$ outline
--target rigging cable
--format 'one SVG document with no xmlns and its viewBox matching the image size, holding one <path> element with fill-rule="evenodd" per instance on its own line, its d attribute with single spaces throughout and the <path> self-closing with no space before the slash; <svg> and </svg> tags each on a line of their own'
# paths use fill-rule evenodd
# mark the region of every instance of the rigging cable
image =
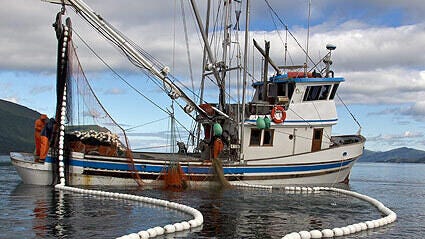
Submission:
<svg viewBox="0 0 425 239">
<path fill-rule="evenodd" d="M 186 20 L 186 18 L 184 8 L 183 0 L 181 0 L 180 3 L 181 3 L 181 7 L 182 19 L 184 28 L 184 32 L 186 45 L 186 51 L 188 60 L 190 79 L 191 81 L 192 91 L 194 95 L 194 99 L 195 97 L 194 80 L 192 66 L 190 50 L 188 35 Z"/>
<path fill-rule="evenodd" d="M 103 36 L 121 50 L 127 57 L 130 62 L 137 67 L 143 70 L 147 77 L 153 81 L 161 90 L 168 94 L 167 90 L 164 82 L 162 88 L 158 79 L 152 78 L 151 73 L 148 73 L 146 68 L 133 59 L 133 57 L 121 46 L 119 42 L 114 39 L 109 33 L 104 31 L 99 28 L 88 18 L 81 12 L 77 12 L 94 28 Z M 165 66 L 155 58 L 132 41 L 124 36 L 120 31 L 108 23 L 104 22 L 108 27 L 119 33 L 124 40 L 129 44 L 135 48 L 138 52 L 146 58 L 153 63 L 151 67 L 155 66 L 159 68 L 163 68 Z M 187 88 L 183 83 L 182 85 Z"/>
<path fill-rule="evenodd" d="M 338 98 L 342 103 L 353 119 L 357 124 L 359 126 L 359 130 L 363 129 L 362 128 L 362 127 L 356 118 L 352 113 L 348 107 L 344 102 L 341 97 L 340 97 L 338 93 L 336 93 L 336 94 Z"/>
<path fill-rule="evenodd" d="M 287 50 L 287 34 L 288 30 L 287 26 L 285 26 L 286 32 L 286 41 L 283 40 L 280 32 L 278 28 L 274 17 L 272 16 L 270 8 L 269 7 L 270 18 L 271 18 L 279 37 L 282 43 L 285 47 L 285 55 L 284 59 L 285 65 L 285 67 L 287 63 L 286 59 L 286 55 L 290 53 Z M 292 65 L 294 65 L 293 59 L 290 55 L 289 57 L 291 61 Z"/>
<path fill-rule="evenodd" d="M 295 41 L 297 44 L 302 50 L 306 55 L 309 60 L 314 64 L 314 62 L 311 58 L 307 53 L 306 51 L 301 45 L 292 33 L 293 32 L 289 31 L 288 27 L 283 21 L 272 7 L 268 1 L 269 0 L 264 0 L 269 8 L 272 12 L 277 18 L 280 22 L 281 24 L 285 26 L 287 30 L 290 35 Z"/>
<path fill-rule="evenodd" d="M 157 120 L 155 120 L 142 124 L 138 125 L 125 129 L 126 131 L 130 131 L 136 128 L 142 127 L 153 123 L 157 123 L 158 122 L 169 118 L 168 116 Z"/>
<path fill-rule="evenodd" d="M 104 60 L 97 53 L 93 48 L 89 46 L 87 42 L 82 39 L 82 38 L 74 28 L 73 31 L 84 44 L 104 65 L 108 68 L 121 80 L 132 89 L 139 94 L 148 101 L 165 113 L 170 116 L 170 113 L 154 102 L 141 92 L 132 85 L 126 80 L 117 72 Z M 176 119 L 176 122 L 185 130 L 190 134 L 192 134 L 183 124 Z M 183 110 L 184 108 L 180 103 L 176 102 Z M 151 77 L 149 73 L 148 77 Z M 192 119 L 194 119 L 191 115 Z"/>
<path fill-rule="evenodd" d="M 322 118 L 318 109 L 317 108 L 316 103 L 315 105 L 314 101 L 312 101 L 312 105 L 314 106 L 315 110 L 320 121 L 322 121 Z M 322 131 L 324 132 L 324 136 L 331 141 L 331 135 L 330 137 L 326 130 Z M 319 125 L 324 127 L 325 125 L 326 124 L 322 123 Z"/>
<path fill-rule="evenodd" d="M 93 23 L 80 12 L 77 12 L 94 28 L 103 36 L 108 40 L 113 43 L 113 45 L 119 48 L 127 57 L 130 62 L 134 65 L 142 70 L 149 79 L 153 82 L 162 90 L 166 93 L 169 93 L 165 87 L 165 82 L 162 87 L 158 79 L 153 78 L 152 74 L 148 73 L 146 68 L 135 61 L 129 53 L 125 49 L 121 47 L 119 43 L 111 37 L 109 33 L 103 31 L 95 26 L 95 24 Z M 141 48 L 131 40 L 125 37 L 126 42 L 133 46 L 138 52 L 148 59 L 154 63 L 157 67 L 161 68 L 165 67 L 161 63 L 148 53 Z M 146 99 L 168 114 L 167 112 L 144 95 L 138 90 L 130 84 L 125 80 L 117 73 L 110 67 L 96 54 L 96 55 L 116 74 L 128 85 L 134 90 L 141 95 Z M 170 81 L 172 79 L 180 83 L 183 87 L 191 92 L 195 95 L 197 95 L 187 87 L 180 81 L 170 74 L 169 77 Z M 123 34 L 112 26 L 105 22 L 108 26 L 118 32 L 124 37 L 124 34 Z M 176 102 L 184 111 L 184 107 L 176 101 Z M 191 115 L 190 115 L 193 119 L 195 118 Z M 80 40 L 82 38 L 79 36 Z"/>
<path fill-rule="evenodd" d="M 184 8 L 184 4 L 183 0 L 180 1 L 182 18 L 183 23 L 185 39 L 186 47 L 186 51 L 189 68 L 189 73 L 190 77 L 193 96 L 194 100 L 196 98 L 194 82 L 194 79 L 192 65 L 190 50 L 190 46 L 189 43 L 187 25 L 186 20 L 186 16 Z M 192 130 L 190 131 L 194 133 L 194 132 L 196 129 L 196 122 L 195 124 L 193 120 L 190 127 Z M 189 137 L 187 140 L 187 145 L 189 142 L 191 133 L 190 135 L 189 133 Z M 180 139 L 181 141 L 181 138 L 179 134 Z"/>
<path fill-rule="evenodd" d="M 152 104 L 167 114 L 169 114 L 167 111 L 160 106 L 154 102 L 141 92 L 133 86 L 126 80 L 117 72 L 94 51 L 94 49 L 89 46 L 87 42 L 83 40 L 81 36 L 80 36 L 74 28 L 73 31 L 86 46 L 104 65 L 108 68 L 121 80 L 131 88 L 135 91 Z"/>
</svg>

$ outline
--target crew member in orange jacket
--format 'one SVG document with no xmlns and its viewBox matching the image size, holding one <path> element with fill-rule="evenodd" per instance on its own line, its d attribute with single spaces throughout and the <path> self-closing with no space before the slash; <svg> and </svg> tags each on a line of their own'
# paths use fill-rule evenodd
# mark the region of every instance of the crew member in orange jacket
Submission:
<svg viewBox="0 0 425 239">
<path fill-rule="evenodd" d="M 35 144 L 36 148 L 35 152 L 35 156 L 38 157 L 40 156 L 40 136 L 41 132 L 45 125 L 48 118 L 47 115 L 43 114 L 41 114 L 39 118 L 35 122 L 35 127 L 34 125 L 35 130 L 34 134 L 35 140 Z"/>
<path fill-rule="evenodd" d="M 213 159 L 217 159 L 222 151 L 224 147 L 224 145 L 221 139 L 219 138 L 221 137 L 216 137 L 213 143 Z"/>
<path fill-rule="evenodd" d="M 42 131 L 41 130 L 40 145 L 41 145 L 40 150 L 40 157 L 38 161 L 40 162 L 44 162 L 47 156 L 48 151 L 49 149 L 50 141 L 52 137 L 53 133 L 53 129 L 55 124 L 56 123 L 54 118 L 51 118 L 46 124 Z"/>
</svg>

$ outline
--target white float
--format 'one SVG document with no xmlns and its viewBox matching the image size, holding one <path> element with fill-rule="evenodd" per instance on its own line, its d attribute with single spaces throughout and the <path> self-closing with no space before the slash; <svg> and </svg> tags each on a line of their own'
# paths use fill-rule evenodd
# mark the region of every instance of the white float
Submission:
<svg viewBox="0 0 425 239">
<path fill-rule="evenodd" d="M 339 228 L 329 229 L 323 229 L 322 231 L 316 230 L 310 230 L 311 238 L 328 238 L 341 236 L 355 233 L 369 229 L 371 229 L 386 225 L 395 221 L 397 217 L 396 214 L 382 203 L 375 199 L 366 195 L 338 188 L 328 187 L 313 187 L 312 189 L 314 192 L 319 191 L 328 191 L 340 193 L 355 197 L 368 202 L 377 208 L 381 212 L 386 216 L 379 219 L 363 222 L 358 223 Z M 295 187 L 294 190 L 297 191 L 306 191 L 305 187 Z M 292 233 L 291 233 L 284 236 L 283 238 L 292 238 Z M 289 191 L 293 187 L 285 187 L 285 190 Z M 301 231 L 299 234 L 301 235 Z"/>
</svg>

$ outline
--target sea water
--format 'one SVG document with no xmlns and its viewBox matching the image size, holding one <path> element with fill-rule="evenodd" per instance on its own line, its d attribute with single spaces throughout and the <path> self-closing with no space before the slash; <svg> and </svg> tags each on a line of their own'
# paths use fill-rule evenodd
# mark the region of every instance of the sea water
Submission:
<svg viewBox="0 0 425 239">
<path fill-rule="evenodd" d="M 296 231 L 340 227 L 381 217 L 379 211 L 368 203 L 351 197 L 323 192 L 316 194 L 287 193 L 280 190 L 269 191 L 254 189 L 237 189 L 219 190 L 209 189 L 175 192 L 158 189 L 146 189 L 115 187 L 93 187 L 100 189 L 159 198 L 185 204 L 201 211 L 204 217 L 204 224 L 191 232 L 172 235 L 176 237 L 201 238 L 279 238 L 290 232 Z M 50 186 L 35 186 L 22 184 L 8 157 L 0 155 L 0 238 L 113 238 L 153 227 L 186 220 L 190 220 L 190 216 L 180 212 L 126 200 L 104 198 L 65 192 L 57 192 Z M 376 198 L 397 213 L 398 219 L 395 223 L 376 229 L 351 235 L 343 238 L 425 238 L 425 227 L 425 164 L 398 164 L 358 163 L 353 167 L 349 189 Z"/>
</svg>

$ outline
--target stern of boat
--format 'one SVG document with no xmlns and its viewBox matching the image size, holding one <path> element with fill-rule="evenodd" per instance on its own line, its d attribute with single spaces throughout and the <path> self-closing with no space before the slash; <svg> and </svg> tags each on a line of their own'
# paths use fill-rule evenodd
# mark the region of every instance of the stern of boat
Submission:
<svg viewBox="0 0 425 239">
<path fill-rule="evenodd" d="M 24 184 L 41 185 L 52 185 L 53 181 L 52 164 L 47 162 L 43 163 L 39 163 L 35 161 L 34 155 L 31 153 L 11 152 L 10 157 L 11 161 L 17 172 Z"/>
</svg>

